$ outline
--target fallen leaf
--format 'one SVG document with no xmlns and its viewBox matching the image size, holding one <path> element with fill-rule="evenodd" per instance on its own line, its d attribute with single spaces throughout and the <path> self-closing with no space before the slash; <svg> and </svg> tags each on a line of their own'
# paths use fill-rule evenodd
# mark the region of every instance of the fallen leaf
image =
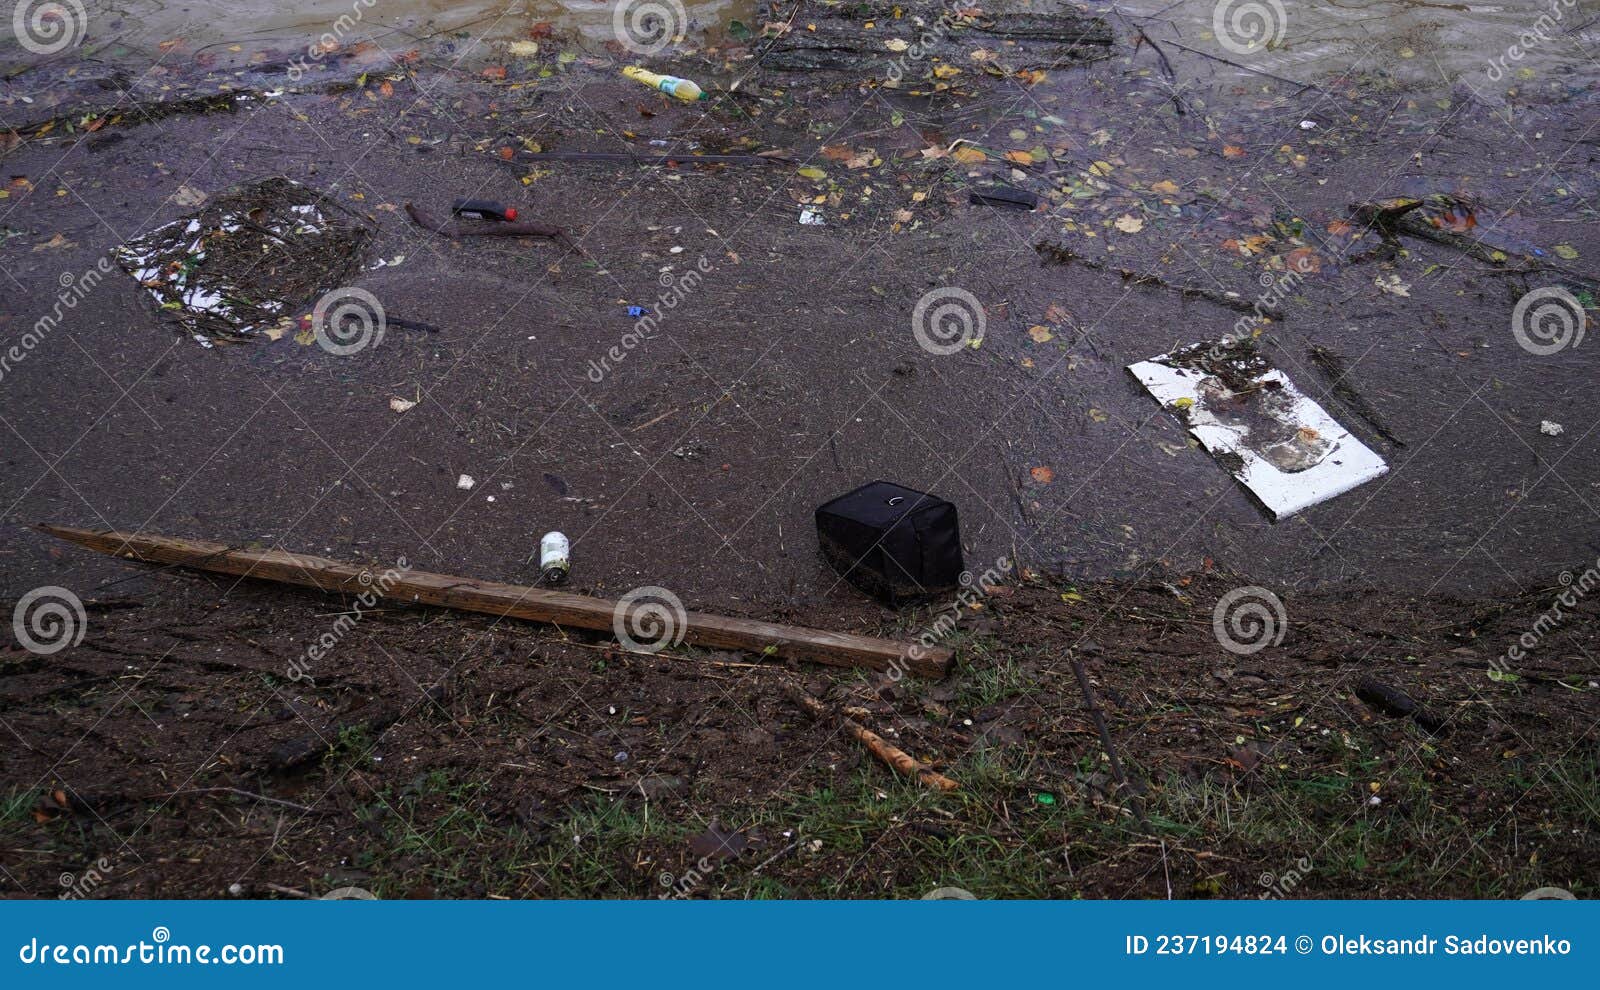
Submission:
<svg viewBox="0 0 1600 990">
<path fill-rule="evenodd" d="M 539 51 L 539 46 L 537 42 L 533 41 L 515 41 L 508 45 L 507 50 L 509 54 L 518 57 L 529 57 L 537 55 Z"/>
<path fill-rule="evenodd" d="M 1402 281 L 1397 274 L 1379 275 L 1374 282 L 1382 292 L 1401 297 L 1409 297 L 1410 285 Z"/>
<path fill-rule="evenodd" d="M 389 401 L 389 407 L 396 413 L 403 413 L 414 407 L 417 403 L 414 401 L 398 397 L 391 397 Z"/>
<path fill-rule="evenodd" d="M 805 178 L 813 180 L 822 180 L 827 178 L 826 173 L 823 169 L 813 166 L 807 166 L 797 170 L 797 174 Z"/>
<path fill-rule="evenodd" d="M 1572 246 L 1568 244 L 1558 244 L 1553 247 L 1553 251 L 1561 258 L 1567 260 L 1576 260 L 1579 256 L 1579 252 Z"/>
<path fill-rule="evenodd" d="M 1322 267 L 1321 256 L 1311 248 L 1298 248 L 1287 253 L 1284 257 L 1285 264 L 1292 271 L 1305 274 L 1320 272 Z"/>
<path fill-rule="evenodd" d="M 1244 157 L 1246 153 L 1242 147 L 1235 145 L 1225 145 L 1223 149 L 1223 154 L 1225 158 L 1233 159 L 1237 158 Z"/>
<path fill-rule="evenodd" d="M 207 199 L 207 194 L 187 184 L 179 185 L 178 190 L 172 194 L 171 199 L 177 206 L 188 207 L 200 205 Z"/>
<path fill-rule="evenodd" d="M 987 159 L 986 154 L 981 150 L 971 146 L 963 145 L 952 152 L 951 157 L 964 164 L 975 164 L 983 162 Z M 1031 162 L 1031 157 L 1027 160 Z"/>
<path fill-rule="evenodd" d="M 1017 150 L 1011 150 L 1006 152 L 1004 156 L 1006 160 L 1019 164 L 1030 165 L 1034 163 L 1033 155 L 1029 151 Z"/>
<path fill-rule="evenodd" d="M 909 48 L 910 43 L 904 39 L 894 38 L 885 40 L 885 46 L 889 51 L 896 52 L 904 52 Z"/>
<path fill-rule="evenodd" d="M 1172 195 L 1179 193 L 1179 187 L 1173 182 L 1169 180 L 1161 180 L 1151 185 L 1151 190 L 1156 193 L 1166 195 Z"/>
<path fill-rule="evenodd" d="M 855 152 L 846 145 L 823 145 L 819 151 L 824 158 L 835 161 L 847 161 L 855 156 Z"/>
<path fill-rule="evenodd" d="M 963 71 L 960 68 L 946 64 L 937 65 L 933 70 L 933 76 L 937 79 L 944 79 L 951 78 L 958 75 Z"/>
<path fill-rule="evenodd" d="M 486 78 L 494 80 L 501 80 L 505 79 L 507 75 L 507 69 L 503 66 L 491 66 L 482 70 L 482 75 Z"/>
<path fill-rule="evenodd" d="M 1144 224 L 1144 220 L 1125 213 L 1114 222 L 1116 229 L 1125 233 L 1137 233 L 1143 230 Z"/>
<path fill-rule="evenodd" d="M 1053 336 L 1052 332 L 1047 328 L 1041 325 L 1029 326 L 1028 333 L 1031 339 L 1037 343 L 1045 343 L 1051 340 Z"/>
<path fill-rule="evenodd" d="M 1042 485 L 1047 485 L 1053 482 L 1054 478 L 1054 474 L 1053 469 L 1047 466 L 1040 465 L 1030 469 L 1030 476 L 1035 483 Z"/>
</svg>

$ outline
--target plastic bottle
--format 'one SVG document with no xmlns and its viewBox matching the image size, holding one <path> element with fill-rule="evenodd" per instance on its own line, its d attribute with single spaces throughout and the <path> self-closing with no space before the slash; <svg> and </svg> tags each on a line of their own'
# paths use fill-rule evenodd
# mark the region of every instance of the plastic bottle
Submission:
<svg viewBox="0 0 1600 990">
<path fill-rule="evenodd" d="M 630 66 L 621 70 L 625 76 L 683 101 L 690 102 L 706 99 L 706 95 L 695 82 L 677 77 L 654 73 L 637 66 Z"/>
<path fill-rule="evenodd" d="M 559 531 L 552 531 L 545 534 L 540 540 L 540 568 L 543 579 L 547 584 L 558 585 L 566 582 L 570 568 L 570 545 L 567 537 Z"/>
<path fill-rule="evenodd" d="M 454 200 L 452 207 L 453 214 L 460 216 L 469 216 L 478 218 L 505 222 L 514 221 L 518 215 L 517 209 L 491 200 L 469 199 L 462 198 Z"/>
</svg>

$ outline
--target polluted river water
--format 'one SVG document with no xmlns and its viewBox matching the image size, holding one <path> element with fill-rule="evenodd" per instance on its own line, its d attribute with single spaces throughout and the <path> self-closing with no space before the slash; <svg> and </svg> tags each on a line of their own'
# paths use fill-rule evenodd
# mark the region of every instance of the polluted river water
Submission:
<svg viewBox="0 0 1600 990">
<path fill-rule="evenodd" d="M 1310 3 L 1279 0 L 1130 0 L 1119 4 L 1089 3 L 1088 10 L 1134 22 L 1158 42 L 1171 41 L 1242 65 L 1211 62 L 1220 79 L 1241 79 L 1254 70 L 1302 80 L 1378 67 L 1418 84 L 1463 82 L 1485 92 L 1553 71 L 1582 73 L 1595 67 L 1600 11 L 1598 0 L 1508 0 L 1498 3 L 1454 3 L 1437 0 L 1346 0 Z M 83 46 L 115 53 L 208 53 L 222 62 L 270 49 L 289 50 L 331 36 L 342 44 L 366 41 L 389 47 L 453 35 L 490 51 L 550 30 L 569 43 L 596 48 L 630 31 L 670 56 L 669 38 L 693 45 L 758 34 L 769 11 L 757 0 L 518 0 L 508 3 L 431 0 L 303 0 L 290 4 L 244 0 L 83 0 Z M 44 10 L 52 5 L 41 1 L 17 8 Z M 14 33 L 10 18 L 0 31 Z"/>
</svg>

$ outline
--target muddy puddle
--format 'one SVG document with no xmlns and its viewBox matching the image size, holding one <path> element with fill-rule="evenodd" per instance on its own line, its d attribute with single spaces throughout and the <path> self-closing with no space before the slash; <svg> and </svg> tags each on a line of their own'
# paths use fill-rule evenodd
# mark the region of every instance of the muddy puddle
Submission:
<svg viewBox="0 0 1600 990">
<path fill-rule="evenodd" d="M 679 0 L 515 0 L 511 3 L 449 0 L 299 0 L 289 4 L 249 0 L 68 0 L 64 9 L 73 17 L 81 7 L 82 19 L 63 25 L 61 13 L 44 9 L 63 6 L 40 0 L 23 0 L 22 7 L 34 6 L 42 9 L 42 33 L 53 34 L 58 27 L 78 36 L 86 49 L 106 48 L 113 56 L 120 45 L 137 52 L 206 52 L 223 61 L 267 50 L 308 46 L 329 35 L 342 45 L 366 42 L 404 48 L 417 41 L 457 35 L 492 46 L 550 33 L 596 46 L 615 41 L 648 55 L 677 38 L 696 43 L 710 33 L 753 25 L 757 0 L 708 0 L 684 3 Z M 1 36 L 9 41 L 15 30 L 8 17 Z"/>
<path fill-rule="evenodd" d="M 1462 83 L 1485 93 L 1500 93 L 1508 86 L 1557 73 L 1593 70 L 1600 37 L 1600 3 L 1593 0 L 1511 0 L 1501 3 L 1454 3 L 1437 0 L 1338 0 L 1329 3 L 1282 0 L 1134 0 L 1118 5 L 1159 43 L 1170 40 L 1247 67 L 1306 82 L 1341 74 L 1387 75 L 1418 85 Z M 1219 79 L 1243 82 L 1255 74 L 1220 62 L 1211 63 Z"/>
</svg>

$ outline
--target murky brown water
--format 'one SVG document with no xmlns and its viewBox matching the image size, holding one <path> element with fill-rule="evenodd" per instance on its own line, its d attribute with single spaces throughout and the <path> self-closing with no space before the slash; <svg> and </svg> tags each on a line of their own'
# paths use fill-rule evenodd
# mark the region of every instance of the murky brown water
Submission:
<svg viewBox="0 0 1600 990">
<path fill-rule="evenodd" d="M 678 28 L 690 40 L 702 39 L 710 29 L 721 33 L 733 19 L 752 26 L 756 0 L 632 0 L 624 5 L 613 0 L 515 0 L 509 3 L 486 0 L 295 0 L 287 3 L 270 0 L 83 0 L 88 28 L 84 43 L 91 47 L 115 40 L 136 49 L 158 50 L 161 43 L 183 38 L 182 52 L 237 45 L 243 53 L 268 47 L 291 48 L 313 43 L 325 33 L 334 32 L 343 44 L 369 40 L 391 47 L 422 37 L 463 32 L 465 37 L 489 43 L 529 39 L 532 27 L 545 22 L 564 37 L 578 37 L 597 44 L 617 38 L 615 20 L 620 6 L 627 13 L 664 9 L 676 24 L 678 7 L 686 20 Z"/>
<path fill-rule="evenodd" d="M 1388 74 L 1410 82 L 1452 84 L 1460 81 L 1486 91 L 1574 70 L 1590 73 L 1600 70 L 1600 0 L 1507 0 L 1497 3 L 1463 3 L 1440 0 L 1185 0 L 1175 5 L 1169 0 L 1124 0 L 1121 9 L 1137 17 L 1158 43 L 1168 38 L 1241 64 L 1307 82 L 1346 72 L 1364 75 Z M 1213 61 L 1212 66 L 1222 77 L 1248 78 L 1245 73 Z M 1515 43 L 1520 55 L 1508 50 Z"/>
<path fill-rule="evenodd" d="M 1574 71 L 1587 75 L 1600 67 L 1600 0 L 1505 0 L 1495 3 L 1456 3 L 1443 0 L 1179 0 L 1123 0 L 1118 7 L 1159 41 L 1171 40 L 1252 67 L 1306 82 L 1341 73 L 1388 74 L 1414 84 L 1466 82 L 1486 92 Z M 370 39 L 391 48 L 421 37 L 456 33 L 491 45 L 527 38 L 532 27 L 547 21 L 559 35 L 598 44 L 617 38 L 616 14 L 664 9 L 676 23 L 678 0 L 365 0 L 84 0 L 90 47 L 116 41 L 138 50 L 156 51 L 162 42 L 185 39 L 175 51 L 250 52 L 269 47 L 293 49 L 335 30 L 343 44 Z M 722 38 L 731 20 L 757 27 L 759 0 L 692 0 L 682 4 L 682 33 L 692 41 Z M 1251 77 L 1241 70 L 1179 51 L 1176 58 L 1227 79 Z M 1091 3 L 1092 8 L 1109 13 L 1111 5 Z M 1185 76 L 1199 72 L 1185 64 Z"/>
</svg>

